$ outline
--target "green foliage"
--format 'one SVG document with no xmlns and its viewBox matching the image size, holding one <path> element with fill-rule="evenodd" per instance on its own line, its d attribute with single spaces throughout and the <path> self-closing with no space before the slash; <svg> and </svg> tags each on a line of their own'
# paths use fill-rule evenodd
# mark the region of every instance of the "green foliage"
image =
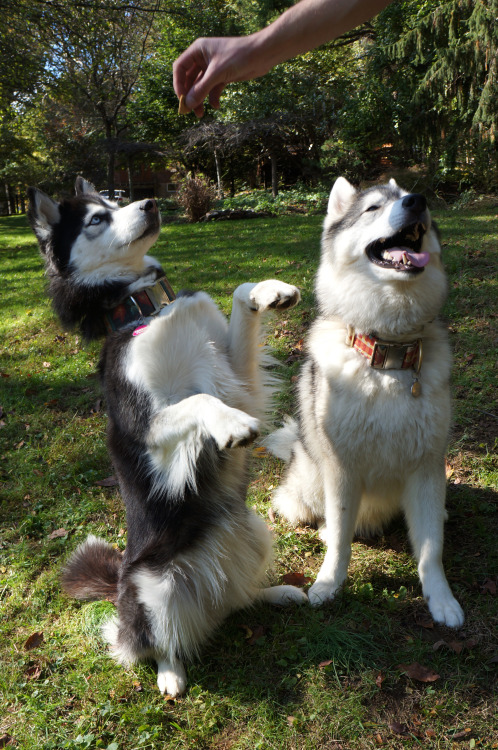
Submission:
<svg viewBox="0 0 498 750">
<path fill-rule="evenodd" d="M 116 0 L 110 3 L 5 0 L 0 18 L 0 180 L 12 185 L 41 184 L 48 189 L 69 189 L 76 173 L 83 173 L 99 185 L 112 182 L 115 166 L 128 165 L 131 158 L 172 162 L 185 173 L 202 171 L 218 183 L 219 192 L 240 190 L 244 184 L 267 187 L 271 176 L 273 188 L 302 181 L 314 185 L 338 171 L 355 179 L 369 179 L 393 166 L 422 166 L 436 182 L 454 189 L 498 190 L 498 151 L 495 144 L 498 112 L 498 0 L 396 0 L 367 24 L 326 45 L 280 65 L 256 81 L 233 83 L 223 91 L 221 111 L 209 112 L 211 123 L 228 134 L 215 145 L 212 139 L 194 142 L 205 126 L 192 115 L 179 118 L 171 78 L 173 62 L 196 37 L 249 34 L 270 22 L 291 4 L 290 0 L 229 0 L 140 1 Z M 390 143 L 388 159 L 382 149 Z"/>
<path fill-rule="evenodd" d="M 220 203 L 220 207 L 226 209 L 251 209 L 255 211 L 267 211 L 277 215 L 291 212 L 296 212 L 309 214 L 318 213 L 323 214 L 328 200 L 330 189 L 317 189 L 311 190 L 303 185 L 298 185 L 293 189 L 282 190 L 275 198 L 269 191 L 261 190 L 255 190 L 240 193 L 230 198 L 226 198 Z"/>
</svg>

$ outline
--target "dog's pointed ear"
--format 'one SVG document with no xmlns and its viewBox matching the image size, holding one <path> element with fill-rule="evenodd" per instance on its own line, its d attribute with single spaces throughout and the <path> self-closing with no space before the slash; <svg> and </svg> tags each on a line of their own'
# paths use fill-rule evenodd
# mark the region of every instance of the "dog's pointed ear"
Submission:
<svg viewBox="0 0 498 750">
<path fill-rule="evenodd" d="M 393 178 L 391 178 L 388 183 L 391 188 L 397 188 L 399 187 L 395 179 Z"/>
<path fill-rule="evenodd" d="M 86 180 L 82 176 L 77 176 L 75 183 L 75 192 L 76 196 L 87 194 L 95 194 L 97 193 L 96 189 L 93 184 Z"/>
<path fill-rule="evenodd" d="M 29 205 L 27 215 L 31 226 L 40 243 L 42 250 L 44 249 L 45 242 L 50 234 L 51 228 L 57 224 L 60 220 L 60 208 L 58 203 L 38 189 L 31 187 L 27 190 Z"/>
<path fill-rule="evenodd" d="M 339 177 L 334 184 L 329 197 L 327 216 L 328 221 L 334 221 L 340 219 L 344 215 L 351 204 L 357 192 L 355 188 L 343 177 Z"/>
</svg>

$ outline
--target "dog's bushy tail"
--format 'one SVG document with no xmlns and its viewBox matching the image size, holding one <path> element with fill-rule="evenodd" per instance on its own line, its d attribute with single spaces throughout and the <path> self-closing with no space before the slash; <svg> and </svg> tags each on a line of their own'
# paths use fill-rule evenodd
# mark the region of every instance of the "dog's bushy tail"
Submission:
<svg viewBox="0 0 498 750">
<path fill-rule="evenodd" d="M 113 547 L 97 537 L 90 535 L 76 550 L 70 558 L 62 573 L 62 586 L 65 592 L 74 598 L 86 600 L 101 600 L 106 599 L 116 603 L 117 599 L 119 571 L 122 563 L 121 553 Z"/>
<path fill-rule="evenodd" d="M 271 453 L 287 462 L 291 459 L 294 444 L 299 440 L 299 427 L 297 422 L 293 419 L 289 417 L 285 417 L 283 426 L 269 435 L 264 439 L 263 444 Z"/>
</svg>

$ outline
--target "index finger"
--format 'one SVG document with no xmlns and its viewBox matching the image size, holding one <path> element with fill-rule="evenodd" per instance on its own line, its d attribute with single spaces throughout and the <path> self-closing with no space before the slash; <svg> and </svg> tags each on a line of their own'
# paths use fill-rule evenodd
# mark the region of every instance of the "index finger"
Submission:
<svg viewBox="0 0 498 750">
<path fill-rule="evenodd" d="M 208 64 L 203 55 L 201 50 L 199 50 L 196 42 L 181 54 L 173 64 L 173 84 L 175 92 L 177 96 L 184 95 L 189 91 L 192 85 L 199 75 L 206 70 Z"/>
</svg>

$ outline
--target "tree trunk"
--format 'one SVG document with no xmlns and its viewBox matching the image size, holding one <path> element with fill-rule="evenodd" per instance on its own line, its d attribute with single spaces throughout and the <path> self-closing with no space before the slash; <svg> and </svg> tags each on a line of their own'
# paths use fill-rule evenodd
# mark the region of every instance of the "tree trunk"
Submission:
<svg viewBox="0 0 498 750">
<path fill-rule="evenodd" d="M 114 180 L 115 164 L 115 152 L 112 145 L 108 153 L 107 175 L 108 197 L 110 200 L 114 200 L 115 194 L 115 184 Z"/>
<path fill-rule="evenodd" d="M 278 177 L 277 164 L 277 160 L 273 152 L 270 154 L 271 166 L 271 174 L 272 196 L 275 197 L 278 195 Z"/>
<path fill-rule="evenodd" d="M 130 155 L 127 159 L 127 173 L 128 179 L 129 199 L 130 203 L 134 201 L 134 189 L 132 175 L 132 158 Z"/>
<path fill-rule="evenodd" d="M 218 198 L 220 199 L 224 198 L 221 177 L 221 166 L 217 149 L 214 149 L 214 155 L 216 168 L 217 184 L 217 190 Z"/>
</svg>

